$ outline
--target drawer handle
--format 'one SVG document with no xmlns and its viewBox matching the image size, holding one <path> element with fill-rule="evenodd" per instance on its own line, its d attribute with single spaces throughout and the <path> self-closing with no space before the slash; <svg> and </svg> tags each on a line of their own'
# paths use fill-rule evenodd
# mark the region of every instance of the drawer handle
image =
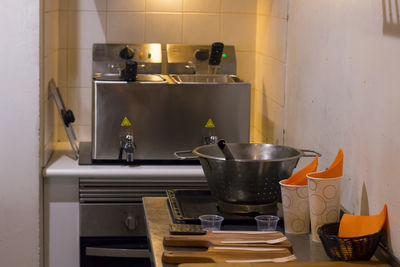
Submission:
<svg viewBox="0 0 400 267">
<path fill-rule="evenodd" d="M 137 225 L 137 221 L 135 217 L 131 216 L 127 216 L 125 220 L 125 225 L 128 230 L 133 231 L 136 229 Z"/>
<path fill-rule="evenodd" d="M 129 258 L 149 258 L 150 254 L 149 250 L 143 249 L 122 249 L 106 248 L 90 247 L 86 247 L 86 255 L 89 256 L 108 257 Z"/>
</svg>

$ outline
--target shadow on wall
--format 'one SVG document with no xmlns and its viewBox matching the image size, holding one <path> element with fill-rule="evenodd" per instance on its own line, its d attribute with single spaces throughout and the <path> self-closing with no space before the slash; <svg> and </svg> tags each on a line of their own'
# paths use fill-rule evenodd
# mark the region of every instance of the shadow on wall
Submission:
<svg viewBox="0 0 400 267">
<path fill-rule="evenodd" d="M 107 37 L 107 27 L 106 8 L 104 0 L 90 0 L 87 7 L 82 8 L 79 2 L 86 2 L 84 1 L 75 1 L 67 0 L 67 5 L 66 10 L 60 10 L 60 35 L 63 35 L 65 44 L 65 55 L 60 59 L 59 66 L 67 66 L 59 69 L 65 77 L 65 84 L 59 84 L 66 105 L 74 111 L 76 120 L 73 125 L 78 141 L 86 141 L 91 132 L 86 129 L 90 128 L 90 120 L 87 119 L 87 108 L 89 100 L 87 98 L 89 87 L 91 87 L 91 63 L 92 55 L 91 50 L 92 46 L 91 41 L 98 42 L 103 42 Z M 59 141 L 66 141 L 68 140 L 62 125 L 58 127 L 56 135 Z"/>
<path fill-rule="evenodd" d="M 107 39 L 107 19 L 102 19 L 99 17 L 99 18 L 104 35 Z M 97 12 L 99 12 L 101 9 L 102 11 L 102 5 L 104 5 L 104 1 L 102 0 L 94 0 L 96 7 Z M 101 12 L 100 11 L 99 16 L 100 16 Z M 107 6 L 106 9 L 108 8 Z M 108 3 L 107 4 L 108 6 Z"/>
<path fill-rule="evenodd" d="M 383 34 L 386 35 L 396 37 L 400 37 L 400 17 L 399 4 L 400 0 L 382 0 L 383 23 Z"/>
<path fill-rule="evenodd" d="M 270 144 L 275 144 L 274 139 L 274 123 L 270 118 L 269 119 L 267 98 L 263 92 L 262 97 L 262 107 L 261 105 L 262 110 L 261 125 L 261 129 L 263 137 L 263 141 Z M 264 93 L 264 89 L 263 87 L 263 91 Z"/>
<path fill-rule="evenodd" d="M 91 38 L 98 40 L 102 35 L 107 42 L 107 28 L 106 7 L 103 0 L 92 0 L 95 6 L 95 10 L 76 12 L 74 9 L 79 1 L 69 1 L 67 14 L 65 20 L 67 21 L 62 21 L 62 24 L 66 24 L 69 26 L 65 30 L 66 30 L 65 34 L 67 38 L 67 46 L 68 50 L 74 50 L 91 49 L 93 46 L 88 44 Z M 67 79 L 70 80 L 68 87 L 72 87 L 71 86 L 71 80 L 75 78 L 75 82 L 72 86 L 79 87 L 87 87 L 87 77 L 85 76 L 81 77 L 82 73 L 79 72 L 84 70 L 79 69 L 82 59 L 82 54 L 77 53 L 69 55 L 69 66 L 68 71 L 69 71 Z M 88 31 L 90 27 L 93 27 L 91 36 L 84 36 L 83 29 L 81 27 Z M 80 20 L 85 20 L 85 18 L 89 21 L 85 21 L 86 25 Z M 77 15 L 80 13 L 84 13 L 84 15 Z M 70 14 L 78 14 L 75 16 Z M 90 60 L 91 58 L 91 52 L 90 54 Z"/>
<path fill-rule="evenodd" d="M 271 144 L 279 144 L 280 142 L 280 137 L 275 135 L 276 126 L 275 123 L 271 117 L 272 116 L 268 111 L 267 90 L 265 86 L 266 82 L 263 82 L 262 91 L 262 95 L 261 93 L 262 98 L 260 107 L 261 109 L 261 125 L 260 129 L 262 133 L 262 141 Z"/>
<path fill-rule="evenodd" d="M 360 210 L 360 215 L 363 216 L 369 216 L 369 209 L 368 196 L 366 187 L 365 182 L 363 182 L 362 191 L 361 199 Z"/>
</svg>

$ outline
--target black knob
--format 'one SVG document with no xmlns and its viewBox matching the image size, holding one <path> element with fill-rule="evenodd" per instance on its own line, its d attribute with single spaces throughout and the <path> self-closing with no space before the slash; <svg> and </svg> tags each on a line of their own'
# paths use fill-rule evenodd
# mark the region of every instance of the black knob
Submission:
<svg viewBox="0 0 400 267">
<path fill-rule="evenodd" d="M 209 65 L 219 65 L 221 60 L 222 55 L 224 46 L 224 44 L 220 42 L 216 42 L 212 44 L 212 48 L 211 53 L 209 60 Z"/>
<path fill-rule="evenodd" d="M 195 51 L 195 58 L 200 61 L 203 61 L 208 59 L 209 57 L 209 49 L 199 49 Z"/>
<path fill-rule="evenodd" d="M 73 123 L 75 120 L 75 118 L 73 112 L 70 110 L 64 110 L 64 108 L 61 112 L 63 120 L 65 125 L 68 126 L 69 123 Z"/>
<path fill-rule="evenodd" d="M 136 81 L 137 71 L 138 65 L 136 61 L 127 61 L 125 65 L 125 69 L 123 70 L 122 71 L 122 75 L 124 80 L 129 81 Z"/>
<path fill-rule="evenodd" d="M 124 47 L 126 48 L 123 48 L 120 52 L 120 57 L 123 59 L 128 60 L 133 58 L 134 56 L 134 50 L 133 50 L 127 46 Z"/>
</svg>

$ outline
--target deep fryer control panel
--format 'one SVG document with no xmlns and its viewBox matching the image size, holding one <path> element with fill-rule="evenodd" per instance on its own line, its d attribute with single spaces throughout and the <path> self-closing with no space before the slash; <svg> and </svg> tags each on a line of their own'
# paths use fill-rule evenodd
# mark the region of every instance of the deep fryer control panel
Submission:
<svg viewBox="0 0 400 267">
<path fill-rule="evenodd" d="M 136 61 L 138 64 L 138 73 L 145 74 L 150 74 L 161 73 L 162 65 L 162 53 L 161 44 L 153 43 L 146 44 L 93 44 L 93 55 L 92 74 L 94 78 L 100 75 L 98 74 L 118 74 L 121 70 L 125 68 L 127 61 Z"/>
</svg>

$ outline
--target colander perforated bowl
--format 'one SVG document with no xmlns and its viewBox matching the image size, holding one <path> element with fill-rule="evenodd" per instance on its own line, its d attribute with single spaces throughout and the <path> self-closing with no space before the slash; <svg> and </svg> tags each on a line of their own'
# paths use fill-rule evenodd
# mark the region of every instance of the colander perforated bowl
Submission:
<svg viewBox="0 0 400 267">
<path fill-rule="evenodd" d="M 217 145 L 206 145 L 195 148 L 192 153 L 199 157 L 204 172 L 208 182 L 209 188 L 213 196 L 219 201 L 227 203 L 245 205 L 260 205 L 279 201 L 281 197 L 279 181 L 288 178 L 292 173 L 298 162 L 300 157 L 315 156 L 317 152 L 309 150 L 301 150 L 286 146 L 267 144 L 233 143 L 227 143 L 228 146 L 234 156 L 234 160 L 225 160 L 224 155 Z M 308 152 L 313 154 L 304 154 Z"/>
</svg>

